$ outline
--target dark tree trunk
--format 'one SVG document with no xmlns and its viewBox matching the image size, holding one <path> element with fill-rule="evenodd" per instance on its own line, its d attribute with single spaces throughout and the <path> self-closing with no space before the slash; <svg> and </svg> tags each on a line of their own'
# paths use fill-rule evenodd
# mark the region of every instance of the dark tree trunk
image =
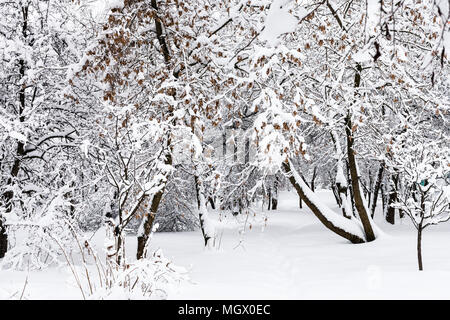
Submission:
<svg viewBox="0 0 450 320">
<path fill-rule="evenodd" d="M 144 254 L 145 246 L 149 237 L 153 224 L 155 218 L 155 214 L 151 211 L 150 213 L 146 213 L 144 216 L 145 221 L 144 223 L 144 227 L 143 234 L 137 237 L 137 259 L 140 259 L 144 257 Z M 154 196 L 153 201 L 158 201 Z M 152 201 L 152 205 L 153 207 L 153 203 Z"/>
<path fill-rule="evenodd" d="M 208 201 L 210 204 L 212 209 L 214 210 L 216 209 L 215 204 L 215 203 L 212 197 L 210 197 L 209 196 Z"/>
<path fill-rule="evenodd" d="M 377 179 L 374 188 L 372 200 L 371 211 L 371 215 L 373 219 L 374 215 L 377 203 L 378 195 L 381 188 L 383 178 L 383 174 L 385 165 L 384 162 L 381 162 L 379 168 L 377 176 Z"/>
<path fill-rule="evenodd" d="M 267 210 L 271 210 L 272 200 L 272 191 L 270 187 L 268 190 L 268 206 Z"/>
<path fill-rule="evenodd" d="M 233 150 L 233 159 L 234 163 L 237 163 L 238 149 L 237 138 L 235 135 L 234 139 Z"/>
<path fill-rule="evenodd" d="M 3 258 L 5 255 L 7 251 L 8 243 L 8 236 L 6 232 L 6 227 L 5 227 L 1 217 L 0 218 L 0 258 Z"/>
<path fill-rule="evenodd" d="M 368 208 L 372 207 L 371 206 L 371 204 L 373 189 L 372 191 L 373 181 L 372 174 L 369 168 L 368 176 L 368 180 L 369 180 L 368 184 L 368 188 L 365 188 L 365 194 L 367 201 Z"/>
<path fill-rule="evenodd" d="M 364 205 L 360 187 L 359 179 L 354 151 L 353 148 L 352 123 L 349 113 L 347 116 L 347 124 L 346 128 L 347 138 L 347 150 L 349 163 L 349 167 L 352 183 L 352 187 L 355 204 L 355 206 L 363 226 L 366 236 L 368 242 L 375 240 L 375 236 L 370 222 L 369 217 Z"/>
<path fill-rule="evenodd" d="M 250 145 L 250 141 L 249 137 L 246 137 L 245 144 L 245 164 L 248 164 L 249 162 Z"/>
<path fill-rule="evenodd" d="M 391 189 L 389 195 L 388 206 L 386 214 L 386 221 L 392 224 L 395 224 L 395 215 L 396 209 L 391 205 L 396 202 L 397 202 L 397 196 L 398 178 L 398 174 L 394 174 L 391 178 Z"/>
<path fill-rule="evenodd" d="M 227 147 L 226 140 L 227 142 L 226 134 L 226 130 L 225 128 L 222 134 L 222 153 L 224 161 L 225 161 L 227 151 Z"/>
<path fill-rule="evenodd" d="M 421 247 L 422 237 L 422 232 L 423 228 L 421 223 L 418 227 L 417 242 L 417 246 L 418 264 L 419 270 L 421 271 L 423 270 L 422 253 Z"/>
<path fill-rule="evenodd" d="M 365 240 L 338 227 L 333 222 L 329 220 L 325 217 L 317 206 L 308 198 L 300 186 L 296 181 L 292 173 L 291 168 L 289 163 L 285 162 L 283 164 L 283 169 L 289 176 L 289 180 L 296 190 L 299 196 L 318 219 L 323 223 L 325 227 L 337 234 L 353 243 L 364 243 Z"/>
<path fill-rule="evenodd" d="M 356 217 L 355 207 L 355 203 L 353 190 L 352 185 L 352 180 L 350 175 L 350 171 L 348 161 L 346 161 L 346 171 L 348 184 L 347 187 L 348 191 L 348 195 L 350 199 L 351 208 L 352 212 L 350 213 L 351 212 L 347 213 Z"/>
<path fill-rule="evenodd" d="M 21 140 L 17 142 L 16 156 L 11 169 L 10 176 L 7 182 L 8 185 L 13 184 L 14 180 L 18 175 L 21 167 L 21 160 L 25 153 L 24 144 Z M 0 214 L 0 258 L 4 257 L 8 248 L 8 238 L 6 228 L 2 217 Z M 19 108 L 18 113 L 20 122 L 24 122 L 25 118 L 24 114 L 26 103 L 25 84 L 23 84 L 19 92 Z M 14 196 L 13 191 L 7 191 L 2 196 L 2 201 L 7 212 L 12 211 L 12 200 Z M 23 37 L 27 39 L 28 17 L 28 5 L 26 6 L 22 6 L 22 18 L 23 16 L 22 31 Z M 19 72 L 21 80 L 25 77 L 26 69 L 26 61 L 20 58 L 19 63 L 20 67 Z"/>
<path fill-rule="evenodd" d="M 334 183 L 332 183 L 331 186 L 332 191 L 336 201 L 337 204 L 340 208 L 342 205 L 342 199 L 340 198 L 339 191 L 339 186 L 338 186 Z"/>
<path fill-rule="evenodd" d="M 276 177 L 273 185 L 272 194 L 272 201 L 271 210 L 277 210 L 278 198 L 278 180 Z"/>
<path fill-rule="evenodd" d="M 317 174 L 317 166 L 315 166 L 313 170 L 313 174 L 311 180 L 311 185 L 310 183 L 311 189 L 314 193 L 315 189 L 315 181 Z"/>
</svg>

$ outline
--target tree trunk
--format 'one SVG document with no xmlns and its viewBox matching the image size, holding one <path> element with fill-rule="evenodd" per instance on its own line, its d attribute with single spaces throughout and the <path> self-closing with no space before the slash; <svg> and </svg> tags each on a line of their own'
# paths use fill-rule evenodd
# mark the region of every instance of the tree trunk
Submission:
<svg viewBox="0 0 450 320">
<path fill-rule="evenodd" d="M 210 241 L 213 237 L 213 235 L 209 234 L 209 231 L 206 224 L 207 224 L 207 212 L 205 195 L 203 184 L 200 179 L 197 175 L 194 175 L 195 188 L 196 192 L 197 202 L 199 214 L 200 227 L 202 232 L 205 247 L 208 247 L 210 245 Z"/>
<path fill-rule="evenodd" d="M 310 183 L 311 189 L 314 193 L 315 189 L 315 181 L 317 174 L 317 166 L 315 166 L 313 170 L 313 174 L 311 180 L 311 185 Z"/>
<path fill-rule="evenodd" d="M 163 183 L 162 189 L 154 195 L 152 201 L 151 200 L 150 212 L 144 216 L 142 224 L 142 234 L 139 235 L 137 239 L 137 259 L 141 259 L 145 254 L 145 247 L 147 243 L 149 236 L 151 232 L 156 213 L 163 195 L 167 181 L 167 179 L 161 183 Z M 155 19 L 155 26 L 156 36 L 158 40 L 160 47 L 164 57 L 164 61 L 166 65 L 169 65 L 171 58 L 166 39 L 163 30 L 162 23 L 160 19 Z M 166 143 L 170 150 L 166 156 L 165 163 L 167 165 L 172 165 L 172 150 L 170 146 L 170 137 Z M 155 12 L 158 12 L 157 0 L 151 0 L 151 5 Z M 174 73 L 175 78 L 179 78 L 179 73 Z M 173 92 L 173 96 L 175 99 L 175 92 Z"/>
<path fill-rule="evenodd" d="M 421 246 L 422 238 L 422 232 L 423 228 L 421 223 L 418 227 L 417 244 L 418 265 L 420 271 L 424 270 L 423 269 Z"/>
<path fill-rule="evenodd" d="M 215 203 L 212 197 L 210 197 L 209 196 L 208 201 L 210 204 L 212 209 L 214 210 L 216 209 L 215 204 Z"/>
<path fill-rule="evenodd" d="M 21 140 L 17 142 L 16 156 L 11 169 L 10 176 L 7 182 L 7 185 L 12 185 L 20 170 L 21 164 L 21 160 L 25 153 L 24 144 Z M 4 257 L 8 248 L 8 238 L 6 228 L 2 217 L 0 214 L 0 258 Z M 26 107 L 26 95 L 25 90 L 26 86 L 24 83 L 19 91 L 19 108 L 18 112 L 19 118 L 19 122 L 24 122 L 25 120 L 24 112 Z M 2 195 L 2 201 L 7 212 L 12 211 L 12 200 L 14 196 L 13 191 L 9 190 Z M 25 40 L 27 38 L 28 20 L 28 5 L 21 8 L 23 20 L 22 27 L 22 34 Z M 19 72 L 21 80 L 24 79 L 26 72 L 26 61 L 20 58 L 19 63 Z"/>
<path fill-rule="evenodd" d="M 233 153 L 233 159 L 234 163 L 237 163 L 238 155 L 238 143 L 237 143 L 238 141 L 237 136 L 234 136 Z"/>
<path fill-rule="evenodd" d="M 249 162 L 250 145 L 250 141 L 249 137 L 246 137 L 245 142 L 245 164 L 248 164 Z"/>
<path fill-rule="evenodd" d="M 143 218 L 141 234 L 137 238 L 137 259 L 141 259 L 144 255 L 145 248 L 148 239 L 151 232 L 154 220 L 160 203 L 164 192 L 167 181 L 167 179 L 161 183 L 165 184 L 162 189 L 154 195 L 151 202 L 150 211 L 147 215 L 146 213 Z M 170 150 L 166 156 L 165 165 L 172 165 L 172 156 Z M 170 139 L 168 144 L 170 145 Z"/>
<path fill-rule="evenodd" d="M 1 217 L 0 218 L 0 258 L 3 258 L 5 255 L 7 251 L 8 243 L 8 237 L 6 231 L 6 227 L 5 227 Z"/>
<path fill-rule="evenodd" d="M 371 216 L 373 219 L 375 211 L 377 203 L 378 195 L 382 184 L 384 168 L 385 166 L 384 162 L 381 162 L 379 168 L 377 176 L 377 179 L 374 188 L 372 200 L 371 211 Z"/>
<path fill-rule="evenodd" d="M 273 210 L 277 210 L 278 198 L 278 180 L 276 176 L 275 179 L 272 190 L 272 202 L 271 209 Z"/>
<path fill-rule="evenodd" d="M 226 140 L 227 142 L 226 134 L 226 130 L 225 128 L 222 134 L 222 151 L 223 161 L 226 162 L 225 158 L 226 160 L 227 147 Z"/>
<path fill-rule="evenodd" d="M 395 224 L 395 215 L 396 209 L 391 205 L 397 201 L 398 174 L 396 174 L 391 177 L 391 190 L 389 194 L 388 206 L 386 214 L 386 221 L 392 224 Z"/>
<path fill-rule="evenodd" d="M 349 168 L 352 182 L 352 187 L 356 209 L 358 213 L 364 229 L 366 236 L 366 240 L 369 242 L 375 240 L 375 236 L 368 214 L 365 207 L 363 198 L 362 197 L 359 179 L 359 175 L 355 155 L 355 151 L 353 148 L 354 141 L 353 132 L 356 131 L 356 127 L 353 127 L 350 111 L 348 111 L 346 119 L 346 125 L 345 129 L 347 138 L 347 151 L 349 164 Z M 357 64 L 357 71 L 355 74 L 354 87 L 357 88 L 360 86 L 361 74 L 362 68 L 360 64 Z"/>
<path fill-rule="evenodd" d="M 349 232 L 336 225 L 335 221 L 331 221 L 322 213 L 320 208 L 310 199 L 297 181 L 293 174 L 293 171 L 289 162 L 283 162 L 283 170 L 289 175 L 289 180 L 293 186 L 296 190 L 299 196 L 318 219 L 323 223 L 325 227 L 337 234 L 353 243 L 364 243 L 365 241 L 363 238 L 355 234 Z M 305 184 L 304 188 L 307 188 L 306 183 Z M 341 217 L 342 219 L 346 218 Z"/>
</svg>

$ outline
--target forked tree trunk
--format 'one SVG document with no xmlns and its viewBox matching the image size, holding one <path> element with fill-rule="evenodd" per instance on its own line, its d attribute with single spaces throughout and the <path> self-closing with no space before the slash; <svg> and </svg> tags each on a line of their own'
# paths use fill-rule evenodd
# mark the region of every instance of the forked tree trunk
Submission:
<svg viewBox="0 0 450 320">
<path fill-rule="evenodd" d="M 288 174 L 289 180 L 297 192 L 299 196 L 318 219 L 323 223 L 325 227 L 337 234 L 353 243 L 364 243 L 365 241 L 363 238 L 355 234 L 349 232 L 338 226 L 335 221 L 332 221 L 329 219 L 322 213 L 320 208 L 308 197 L 306 192 L 302 189 L 301 185 L 297 182 L 292 170 L 289 162 L 283 162 L 283 168 L 284 172 Z M 308 188 L 305 183 L 305 188 Z M 346 219 L 341 217 L 339 218 Z"/>
</svg>

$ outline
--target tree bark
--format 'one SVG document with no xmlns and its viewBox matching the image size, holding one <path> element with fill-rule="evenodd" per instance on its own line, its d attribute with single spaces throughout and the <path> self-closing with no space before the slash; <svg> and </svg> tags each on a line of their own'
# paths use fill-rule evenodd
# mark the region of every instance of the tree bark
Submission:
<svg viewBox="0 0 450 320">
<path fill-rule="evenodd" d="M 197 202 L 199 214 L 200 227 L 202 232 L 205 247 L 208 247 L 209 245 L 210 240 L 212 239 L 212 235 L 208 234 L 208 232 L 206 229 L 206 223 L 205 219 L 207 219 L 206 215 L 207 213 L 206 202 L 204 192 L 204 188 L 200 179 L 197 175 L 194 175 L 195 188 L 196 192 Z"/>
<path fill-rule="evenodd" d="M 347 138 L 347 150 L 349 163 L 349 167 L 352 183 L 352 188 L 355 204 L 356 209 L 359 215 L 361 221 L 363 225 L 364 230 L 366 234 L 366 238 L 368 242 L 375 240 L 375 235 L 373 231 L 371 223 L 370 223 L 368 214 L 364 205 L 360 187 L 356 161 L 354 152 L 353 147 L 352 124 L 349 113 L 347 116 L 347 124 L 346 128 Z"/>
<path fill-rule="evenodd" d="M 417 244 L 418 265 L 420 271 L 424 270 L 423 269 L 422 254 L 421 249 L 422 235 L 422 231 L 423 229 L 421 223 L 418 227 Z"/>
<path fill-rule="evenodd" d="M 154 195 L 151 204 L 150 209 L 150 213 L 144 216 L 143 227 L 142 234 L 138 236 L 137 241 L 138 242 L 137 249 L 137 259 L 141 259 L 144 255 L 145 247 L 152 229 L 153 223 L 166 186 L 167 180 L 162 182 L 164 184 L 161 190 Z M 165 35 L 163 34 L 163 30 L 161 21 L 158 17 L 155 20 L 155 26 L 156 36 L 160 45 L 160 49 L 164 57 L 165 64 L 169 66 L 171 58 Z M 170 145 L 170 137 L 167 144 L 170 150 L 166 156 L 165 165 L 172 165 L 172 151 Z M 155 12 L 158 12 L 157 0 L 151 0 L 151 5 Z M 179 73 L 174 74 L 175 78 L 179 78 Z M 174 99 L 176 93 L 173 93 Z"/>
<path fill-rule="evenodd" d="M 21 140 L 17 142 L 16 156 L 13 163 L 7 185 L 12 185 L 14 179 L 18 176 L 21 166 L 22 157 L 25 155 L 24 144 Z M 4 257 L 8 248 L 8 238 L 6 228 L 3 217 L 0 214 L 0 258 Z M 26 107 L 26 97 L 25 90 L 26 86 L 24 83 L 19 90 L 19 108 L 18 112 L 19 118 L 19 122 L 24 122 L 25 120 L 24 112 Z M 14 196 L 13 191 L 9 190 L 2 195 L 2 201 L 8 213 L 12 210 L 12 200 Z M 25 40 L 27 38 L 28 18 L 28 5 L 21 7 L 23 20 L 22 27 L 22 34 Z M 26 61 L 20 58 L 19 63 L 20 68 L 19 71 L 20 77 L 22 80 L 25 76 L 26 70 Z"/>
<path fill-rule="evenodd" d="M 373 219 L 375 211 L 377 203 L 378 195 L 381 188 L 383 176 L 384 169 L 385 165 L 384 162 L 381 162 L 379 168 L 377 176 L 377 179 L 375 184 L 374 189 L 372 200 L 371 211 L 371 216 Z"/>
<path fill-rule="evenodd" d="M 209 196 L 208 201 L 210 204 L 212 209 L 215 210 L 216 208 L 215 203 L 212 197 L 210 197 Z"/>
<path fill-rule="evenodd" d="M 349 168 L 352 182 L 352 187 L 356 209 L 358 213 L 364 229 L 366 236 L 366 240 L 369 242 L 375 240 L 375 235 L 367 212 L 363 200 L 360 186 L 358 169 L 355 156 L 355 152 L 353 148 L 354 142 L 353 132 L 356 130 L 356 127 L 354 128 L 352 123 L 350 111 L 348 111 L 346 119 L 346 125 L 345 129 L 347 138 L 347 151 L 349 164 Z M 355 74 L 355 83 L 354 85 L 357 89 L 360 85 L 360 81 L 362 68 L 360 64 L 357 64 L 357 71 Z"/>
<path fill-rule="evenodd" d="M 394 174 L 391 178 L 391 189 L 389 195 L 388 206 L 386 214 L 386 221 L 392 224 L 395 224 L 395 215 L 396 209 L 391 205 L 397 201 L 398 174 Z"/>
<path fill-rule="evenodd" d="M 278 180 L 276 176 L 275 178 L 272 191 L 272 201 L 271 210 L 277 210 L 278 200 Z"/>
<path fill-rule="evenodd" d="M 313 170 L 313 172 L 311 180 L 311 185 L 310 183 L 311 189 L 314 193 L 315 191 L 315 181 L 317 174 L 317 166 L 315 166 Z"/>
<path fill-rule="evenodd" d="M 246 137 L 245 142 L 245 164 L 248 164 L 249 162 L 250 146 L 250 141 L 249 137 Z"/>
<path fill-rule="evenodd" d="M 143 217 L 144 221 L 143 222 L 143 227 L 142 234 L 137 237 L 137 259 L 144 257 L 144 253 L 145 247 L 152 229 L 154 220 L 165 189 L 167 179 L 166 181 L 162 182 L 164 185 L 162 189 L 154 195 L 152 201 L 151 200 L 150 212 Z M 166 156 L 165 165 L 172 165 L 172 156 L 170 151 Z"/>
<path fill-rule="evenodd" d="M 226 130 L 225 128 L 222 134 L 222 154 L 224 162 L 226 161 L 225 158 L 226 160 L 227 147 L 226 140 L 227 142 L 226 134 Z"/>
<path fill-rule="evenodd" d="M 5 255 L 7 251 L 8 243 L 8 236 L 6 232 L 6 227 L 5 227 L 1 217 L 0 218 L 0 258 L 3 258 Z"/>
<path fill-rule="evenodd" d="M 336 225 L 331 221 L 326 218 L 320 210 L 307 196 L 304 191 L 295 179 L 292 173 L 292 170 L 288 162 L 283 162 L 283 169 L 289 176 L 289 180 L 297 192 L 299 196 L 318 219 L 323 223 L 325 227 L 337 234 L 353 243 L 363 243 L 366 241 L 357 235 L 350 233 Z"/>
<path fill-rule="evenodd" d="M 234 163 L 237 163 L 238 156 L 237 152 L 238 154 L 238 140 L 237 136 L 234 137 L 233 152 L 233 159 Z"/>
</svg>

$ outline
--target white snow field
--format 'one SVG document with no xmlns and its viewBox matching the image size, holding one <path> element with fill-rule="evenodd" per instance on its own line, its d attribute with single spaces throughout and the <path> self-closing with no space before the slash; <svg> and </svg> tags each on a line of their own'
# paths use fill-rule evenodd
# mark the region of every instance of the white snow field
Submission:
<svg viewBox="0 0 450 320">
<path fill-rule="evenodd" d="M 204 249 L 200 231 L 177 233 L 156 233 L 151 243 L 152 251 L 161 248 L 166 256 L 176 264 L 189 270 L 190 281 L 182 283 L 169 292 L 168 299 L 450 299 L 450 222 L 425 230 L 423 241 L 424 271 L 418 271 L 416 252 L 416 231 L 407 217 L 401 220 L 397 218 L 396 225 L 392 226 L 383 221 L 379 211 L 374 220 L 385 233 L 372 243 L 362 244 L 351 244 L 325 228 L 307 208 L 299 209 L 297 194 L 288 191 L 280 193 L 279 210 L 268 212 L 260 209 L 256 216 L 247 219 L 245 233 L 241 232 L 245 217 L 221 217 L 222 222 L 217 222 L 218 236 L 215 248 L 211 250 Z M 22 271 L 0 270 L 0 299 L 69 299 L 83 299 L 67 265 L 39 271 Z M 318 190 L 318 194 L 332 208 L 337 210 L 332 194 L 328 191 Z M 135 256 L 136 238 L 131 236 L 127 241 L 127 256 Z M 102 251 L 103 230 L 99 230 L 93 238 L 98 250 Z M 211 218 L 217 218 L 217 213 L 210 213 Z"/>
</svg>

